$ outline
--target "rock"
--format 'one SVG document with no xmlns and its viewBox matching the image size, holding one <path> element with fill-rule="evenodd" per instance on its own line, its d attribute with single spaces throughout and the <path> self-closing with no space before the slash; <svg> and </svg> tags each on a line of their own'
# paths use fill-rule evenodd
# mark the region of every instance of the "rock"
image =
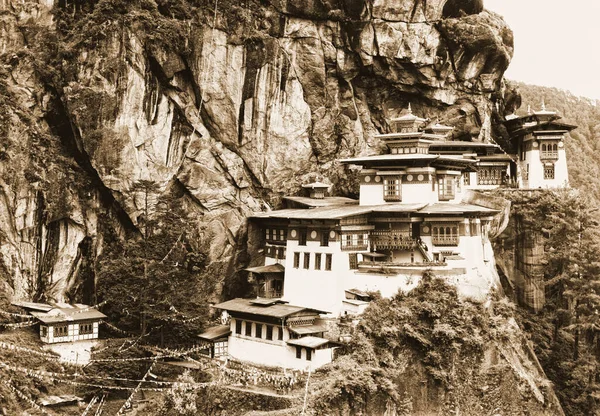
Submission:
<svg viewBox="0 0 600 416">
<path fill-rule="evenodd" d="M 298 192 L 301 183 L 315 173 L 329 178 L 340 192 L 355 192 L 354 174 L 335 162 L 339 158 L 379 152 L 383 147 L 372 135 L 389 130 L 386 119 L 397 115 L 411 103 L 417 114 L 455 126 L 454 137 L 482 141 L 498 130 L 496 102 L 511 104 L 511 98 L 502 100 L 502 75 L 512 56 L 512 33 L 499 16 L 482 10 L 478 1 L 460 2 L 437 0 L 310 1 L 272 0 L 249 11 L 238 5 L 221 4 L 215 29 L 203 23 L 212 19 L 212 12 L 199 10 L 189 25 L 152 12 L 132 10 L 127 18 L 132 24 L 120 24 L 118 14 L 91 26 L 103 28 L 91 48 L 83 41 L 61 67 L 53 68 L 62 84 L 49 91 L 37 77 L 31 61 L 19 57 L 4 78 L 8 83 L 9 93 L 19 108 L 11 109 L 10 137 L 5 152 L 32 172 L 44 172 L 13 182 L 5 180 L 3 216 L 8 220 L 0 230 L 11 237 L 0 244 L 0 249 L 18 297 L 32 297 L 47 282 L 55 288 L 46 295 L 62 299 L 77 284 L 77 244 L 89 237 L 92 256 L 101 248 L 100 212 L 109 212 L 108 221 L 123 233 L 135 232 L 141 206 L 131 184 L 141 179 L 155 181 L 162 190 L 177 182 L 199 211 L 198 226 L 213 241 L 206 243 L 216 272 L 228 274 L 221 279 L 233 278 L 244 248 L 244 216 L 252 211 L 279 206 L 281 195 Z M 25 3 L 15 0 L 0 1 L 1 50 L 19 56 L 26 44 L 18 25 L 26 21 L 40 31 L 27 31 L 32 46 L 38 33 L 53 29 L 52 7 L 64 7 L 49 0 Z M 57 138 L 45 145 L 44 157 L 62 156 L 56 167 L 38 169 L 41 162 L 21 144 L 35 139 L 27 133 L 19 140 L 25 110 L 31 130 Z M 181 28 L 185 49 L 169 46 L 169 38 L 160 27 Z M 52 255 L 41 241 L 48 238 L 50 227 L 61 242 Z M 160 22 L 151 34 L 142 30 L 150 21 L 137 22 L 142 16 Z M 59 174 L 68 192 L 51 185 Z M 25 231 L 30 247 L 19 244 Z M 46 209 L 57 216 L 43 216 Z"/>
</svg>

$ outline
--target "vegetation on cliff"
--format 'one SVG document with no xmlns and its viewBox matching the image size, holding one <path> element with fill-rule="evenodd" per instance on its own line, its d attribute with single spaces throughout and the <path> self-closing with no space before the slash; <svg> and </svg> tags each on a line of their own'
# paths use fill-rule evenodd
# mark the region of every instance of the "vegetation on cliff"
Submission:
<svg viewBox="0 0 600 416">
<path fill-rule="evenodd" d="M 407 294 L 400 293 L 390 299 L 380 299 L 373 302 L 362 317 L 351 344 L 345 348 L 346 354 L 340 357 L 314 378 L 310 407 L 315 414 L 382 414 L 394 407 L 400 416 L 421 412 L 478 415 L 500 410 L 510 415 L 522 415 L 545 409 L 550 414 L 554 414 L 552 396 L 548 395 L 541 375 L 531 383 L 513 367 L 512 354 L 519 354 L 508 345 L 521 343 L 518 330 L 512 321 L 513 309 L 505 300 L 494 300 L 488 306 L 459 299 L 454 287 L 427 272 L 417 288 Z M 538 389 L 545 391 L 540 397 Z M 528 361 L 521 359 L 522 366 Z"/>
<path fill-rule="evenodd" d="M 516 239 L 525 238 L 525 233 L 538 236 L 543 245 L 543 256 L 537 268 L 543 277 L 543 289 L 545 293 L 545 307 L 537 313 L 524 309 L 519 309 L 520 324 L 534 343 L 536 353 L 548 377 L 555 385 L 555 390 L 567 415 L 590 415 L 597 411 L 600 392 L 600 241 L 599 213 L 593 195 L 574 190 L 537 191 L 532 194 L 519 192 L 501 193 L 513 202 L 512 211 L 517 228 Z"/>
</svg>

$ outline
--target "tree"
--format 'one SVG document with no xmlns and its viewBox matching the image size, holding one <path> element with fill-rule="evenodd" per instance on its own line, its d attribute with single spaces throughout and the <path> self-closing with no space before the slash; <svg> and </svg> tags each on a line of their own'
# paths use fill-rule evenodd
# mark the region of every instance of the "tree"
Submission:
<svg viewBox="0 0 600 416">
<path fill-rule="evenodd" d="M 141 180 L 132 187 L 137 193 L 143 210 L 138 219 L 140 230 L 139 236 L 123 241 L 114 236 L 108 241 L 103 254 L 99 260 L 98 281 L 98 300 L 108 300 L 106 312 L 121 327 L 152 339 L 159 339 L 162 346 L 167 335 L 170 340 L 183 341 L 194 336 L 207 321 L 208 311 L 207 296 L 200 291 L 200 275 L 204 268 L 205 255 L 196 250 L 194 245 L 195 231 L 192 221 L 185 213 L 182 198 L 178 198 L 172 194 L 158 195 L 159 190 L 155 183 Z"/>
</svg>

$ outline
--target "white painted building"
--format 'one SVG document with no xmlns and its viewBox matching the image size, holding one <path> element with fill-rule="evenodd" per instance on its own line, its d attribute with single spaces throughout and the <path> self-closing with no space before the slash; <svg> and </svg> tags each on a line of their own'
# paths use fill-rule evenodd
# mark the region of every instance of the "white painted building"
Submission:
<svg viewBox="0 0 600 416">
<path fill-rule="evenodd" d="M 569 183 L 567 163 L 564 141 L 567 133 L 575 129 L 575 125 L 568 124 L 560 121 L 560 116 L 554 111 L 547 110 L 542 103 L 542 110 L 534 112 L 529 111 L 526 116 L 508 116 L 506 125 L 518 155 L 519 187 L 523 189 L 554 188 L 568 187 Z"/>
<path fill-rule="evenodd" d="M 106 316 L 94 308 L 83 304 L 77 304 L 71 305 L 62 303 L 52 304 L 54 305 L 28 302 L 17 302 L 12 304 L 28 310 L 30 314 L 39 320 L 40 324 L 40 338 L 43 343 L 58 343 L 97 339 L 99 335 L 99 324 Z"/>
<path fill-rule="evenodd" d="M 399 289 L 410 290 L 415 286 L 425 270 L 432 267 L 439 275 L 475 280 L 488 272 L 486 246 L 488 225 L 497 211 L 484 207 L 461 202 L 466 193 L 476 189 L 490 189 L 507 184 L 511 174 L 512 157 L 504 153 L 496 144 L 453 141 L 447 137 L 452 128 L 436 125 L 421 130 L 425 120 L 410 114 L 391 120 L 397 131 L 377 136 L 388 146 L 389 153 L 342 160 L 345 164 L 359 166 L 360 194 L 358 201 L 326 196 L 327 184 L 319 182 L 303 186 L 312 191 L 309 197 L 285 197 L 287 209 L 253 215 L 253 222 L 263 230 L 265 259 L 263 264 L 269 267 L 277 266 L 281 298 L 290 303 L 328 311 L 334 316 L 360 313 L 365 307 L 348 300 L 346 290 L 378 291 L 385 296 L 393 296 Z M 261 286 L 267 288 L 267 277 L 259 279 Z M 263 265 L 247 270 L 268 271 Z"/>
<path fill-rule="evenodd" d="M 234 299 L 214 306 L 216 308 L 227 312 L 230 317 L 228 344 L 228 355 L 235 359 L 253 364 L 299 370 L 314 370 L 332 361 L 335 347 L 332 342 L 322 336 L 328 331 L 325 323 L 320 319 L 320 315 L 326 312 L 305 307 L 293 306 L 277 299 Z"/>
</svg>

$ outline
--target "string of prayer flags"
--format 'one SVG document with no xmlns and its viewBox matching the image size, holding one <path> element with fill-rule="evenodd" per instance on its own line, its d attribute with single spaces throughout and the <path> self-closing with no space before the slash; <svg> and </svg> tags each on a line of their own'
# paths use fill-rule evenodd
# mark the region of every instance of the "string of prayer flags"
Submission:
<svg viewBox="0 0 600 416">
<path fill-rule="evenodd" d="M 9 378 L 8 380 L 1 380 L 3 384 L 4 384 L 18 397 L 29 404 L 32 407 L 39 411 L 43 414 L 48 415 L 49 413 L 35 402 L 35 401 L 14 386 L 13 380 Z"/>
<path fill-rule="evenodd" d="M 94 396 L 90 401 L 83 413 L 82 416 L 87 416 L 88 413 L 98 400 L 98 396 Z"/>
</svg>

